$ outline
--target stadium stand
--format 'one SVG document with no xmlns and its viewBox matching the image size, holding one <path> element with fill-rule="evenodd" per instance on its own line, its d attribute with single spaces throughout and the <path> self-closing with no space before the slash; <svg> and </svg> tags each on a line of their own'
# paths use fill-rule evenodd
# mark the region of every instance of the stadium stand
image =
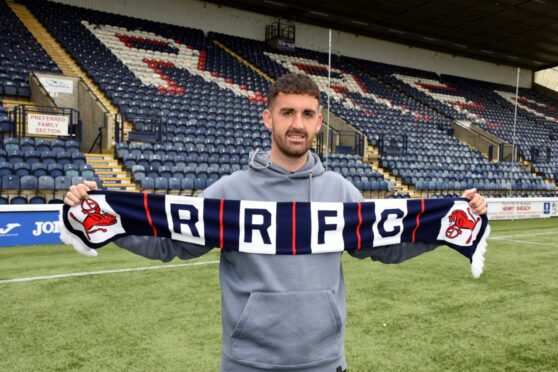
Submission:
<svg viewBox="0 0 558 372">
<path fill-rule="evenodd" d="M 413 185 L 418 191 L 427 191 L 431 194 L 445 190 L 451 194 L 466 187 L 474 186 L 489 194 L 500 195 L 507 191 L 545 193 L 555 190 L 555 184 L 545 183 L 542 177 L 534 176 L 518 164 L 492 164 L 477 151 L 461 143 L 450 134 L 451 119 L 469 118 L 464 111 L 461 115 L 454 114 L 428 94 L 419 95 L 409 89 L 405 92 L 400 84 L 394 86 L 393 80 L 399 81 L 398 76 L 412 76 L 417 81 L 429 81 L 423 84 L 432 89 L 444 84 L 434 82 L 434 73 L 345 58 L 333 63 L 332 111 L 360 130 L 366 133 L 370 144 L 380 145 L 380 139 L 395 133 L 407 133 L 405 155 L 382 154 L 381 165 L 402 179 L 405 184 Z M 325 55 L 317 52 L 297 50 L 296 55 L 283 52 L 279 54 L 262 42 L 219 34 L 212 34 L 216 39 L 230 47 L 271 76 L 276 76 L 289 71 L 310 73 L 325 88 L 327 67 L 324 63 Z M 443 86 L 442 91 L 455 92 L 456 88 Z"/>
<path fill-rule="evenodd" d="M 2 178 L 1 193 L 10 203 L 27 204 L 37 204 L 62 201 L 60 193 L 55 196 L 55 191 L 67 190 L 70 183 L 65 179 L 80 176 L 84 179 L 99 181 L 93 169 L 84 162 L 84 154 L 80 152 L 77 141 L 71 140 L 65 140 L 23 137 L 19 139 L 12 137 L 7 137 L 2 140 L 0 148 L 0 174 Z"/>
<path fill-rule="evenodd" d="M 28 83 L 29 71 L 61 72 L 57 66 L 41 47 L 4 1 L 0 2 L 0 95 L 29 96 L 30 92 Z M 3 126 L 7 123 L 6 118 L 0 108 L 0 127 L 4 130 Z"/>
<path fill-rule="evenodd" d="M 269 134 L 261 124 L 260 115 L 269 81 L 289 71 L 309 74 L 317 81 L 323 92 L 327 91 L 327 54 L 298 48 L 293 52 L 279 52 L 258 41 L 216 33 L 205 35 L 199 30 L 154 22 L 45 1 L 24 1 L 26 5 L 119 109 L 125 119 L 133 123 L 136 135 L 148 135 L 156 120 L 165 128 L 162 137 L 142 144 L 125 141 L 116 144 L 115 152 L 125 169 L 144 190 L 188 194 L 198 192 L 222 177 L 247 166 L 250 153 L 258 148 L 270 148 Z M 367 195 L 402 197 L 398 184 L 411 186 L 420 195 L 439 196 L 452 195 L 467 187 L 477 187 L 489 195 L 542 195 L 556 193 L 555 181 L 558 168 L 555 162 L 541 161 L 545 154 L 548 161 L 558 138 L 551 125 L 557 120 L 554 101 L 530 90 L 522 89 L 517 124 L 517 140 L 522 160 L 529 161 L 537 175 L 518 161 L 494 163 L 483 157 L 479 151 L 459 142 L 451 133 L 451 120 L 468 120 L 508 142 L 512 141 L 513 106 L 510 101 L 511 87 L 345 57 L 334 57 L 332 66 L 331 112 L 366 135 L 369 144 L 379 151 L 379 162 L 374 166 L 362 162 L 362 155 L 324 154 L 326 166 L 342 174 Z M 52 164 L 64 166 L 64 175 L 91 178 L 91 173 L 65 168 L 68 164 L 83 165 L 86 158 L 65 145 L 39 152 L 43 145 L 27 143 L 16 150 L 12 143 L 5 143 L 5 154 L 0 154 L 0 173 L 46 175 Z M 52 169 L 51 177 L 61 177 L 61 169 Z M 23 160 L 31 166 L 14 169 Z"/>
</svg>

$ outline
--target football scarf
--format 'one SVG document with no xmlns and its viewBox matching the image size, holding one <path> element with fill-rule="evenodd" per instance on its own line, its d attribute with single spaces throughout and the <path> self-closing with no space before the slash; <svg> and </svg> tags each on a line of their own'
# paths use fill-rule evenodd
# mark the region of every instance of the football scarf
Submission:
<svg viewBox="0 0 558 372">
<path fill-rule="evenodd" d="M 478 216 L 471 211 L 467 199 L 390 199 L 353 203 L 309 202 L 275 202 L 215 199 L 141 193 L 131 193 L 104 191 L 93 191 L 80 205 L 71 207 L 64 205 L 61 215 L 61 239 L 82 254 L 93 256 L 97 254 L 95 250 L 120 237 L 131 235 L 162 237 L 223 250 L 257 254 L 293 255 L 326 253 L 366 249 L 402 243 L 416 243 L 445 244 L 470 259 L 473 277 L 479 277 L 482 272 L 486 242 L 490 230 L 486 215 Z"/>
</svg>

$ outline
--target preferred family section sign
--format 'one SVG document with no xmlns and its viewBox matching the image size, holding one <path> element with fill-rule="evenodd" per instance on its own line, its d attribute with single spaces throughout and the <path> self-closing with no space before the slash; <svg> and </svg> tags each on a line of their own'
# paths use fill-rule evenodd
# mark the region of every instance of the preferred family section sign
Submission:
<svg viewBox="0 0 558 372">
<path fill-rule="evenodd" d="M 41 135 L 64 136 L 68 136 L 69 121 L 69 117 L 64 115 L 53 115 L 45 114 L 29 113 L 27 117 L 27 133 L 31 135 Z"/>
</svg>

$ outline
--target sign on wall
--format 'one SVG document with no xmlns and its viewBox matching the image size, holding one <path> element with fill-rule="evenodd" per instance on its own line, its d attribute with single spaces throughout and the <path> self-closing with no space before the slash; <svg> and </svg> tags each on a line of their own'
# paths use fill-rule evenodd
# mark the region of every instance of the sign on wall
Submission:
<svg viewBox="0 0 558 372">
<path fill-rule="evenodd" d="M 62 93 L 73 94 L 73 82 L 72 80 L 47 77 L 41 76 L 43 77 L 39 77 L 40 82 L 50 95 L 55 97 L 58 93 Z"/>
<path fill-rule="evenodd" d="M 27 117 L 27 133 L 31 135 L 43 135 L 64 136 L 68 136 L 69 120 L 68 116 L 59 115 L 37 114 L 33 114 L 29 113 Z"/>
</svg>

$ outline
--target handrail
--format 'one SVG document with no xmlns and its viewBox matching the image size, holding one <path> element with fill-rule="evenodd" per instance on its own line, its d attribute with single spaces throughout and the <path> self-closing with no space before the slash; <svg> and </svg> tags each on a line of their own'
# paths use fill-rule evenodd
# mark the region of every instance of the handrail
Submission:
<svg viewBox="0 0 558 372">
<path fill-rule="evenodd" d="M 105 111 L 107 114 L 111 112 L 110 111 L 97 96 L 92 90 L 90 86 L 84 81 L 82 77 L 78 76 L 77 77 L 84 85 L 89 92 L 94 96 L 96 101 L 98 102 Z"/>
<path fill-rule="evenodd" d="M 50 94 L 46 89 L 41 81 L 34 71 L 31 71 L 29 72 L 32 78 L 35 78 L 38 83 L 39 88 L 42 89 L 42 92 L 52 103 L 54 107 L 58 107 L 56 103 Z M 60 74 L 63 76 L 65 75 Z"/>
<path fill-rule="evenodd" d="M 99 132 L 92 144 L 88 152 L 89 153 L 91 153 L 97 142 L 99 142 L 99 147 L 100 151 L 98 152 L 102 152 L 102 137 L 103 131 L 105 128 L 101 126 L 98 129 Z"/>
</svg>

